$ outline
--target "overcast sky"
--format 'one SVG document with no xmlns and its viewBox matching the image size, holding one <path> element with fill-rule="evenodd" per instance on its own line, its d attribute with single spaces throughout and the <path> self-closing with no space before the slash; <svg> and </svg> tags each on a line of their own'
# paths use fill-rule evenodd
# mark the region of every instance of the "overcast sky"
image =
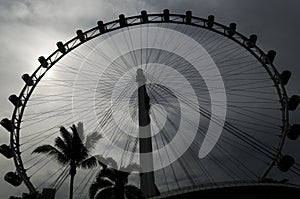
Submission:
<svg viewBox="0 0 300 199">
<path fill-rule="evenodd" d="M 117 18 L 120 13 L 127 15 L 135 15 L 145 8 L 149 13 L 160 12 L 167 7 L 173 13 L 183 13 L 187 10 L 192 10 L 194 15 L 201 17 L 206 17 L 211 14 L 216 15 L 216 21 L 226 24 L 233 22 L 238 23 L 238 30 L 246 35 L 254 33 L 258 35 L 258 45 L 266 51 L 273 48 L 277 53 L 275 64 L 280 72 L 285 69 L 292 70 L 292 78 L 287 87 L 289 95 L 296 94 L 300 95 L 300 67 L 296 61 L 299 55 L 300 33 L 300 19 L 299 15 L 300 1 L 294 0 L 215 0 L 96 0 L 81 1 L 77 0 L 49 0 L 45 1 L 37 0 L 0 0 L 0 87 L 1 91 L 0 100 L 0 117 L 11 117 L 13 108 L 7 99 L 10 94 L 14 93 L 18 94 L 23 85 L 20 76 L 25 73 L 31 73 L 38 65 L 37 59 L 41 54 L 46 56 L 56 49 L 55 43 L 60 40 L 66 41 L 73 37 L 77 29 L 85 30 L 95 26 L 98 20 L 109 21 Z M 17 191 L 0 178 L 0 198 L 5 198 Z M 6 172 L 14 169 L 12 160 L 7 160 L 0 156 L 0 176 L 4 176 Z M 288 152 L 300 161 L 300 155 L 295 153 L 300 149 L 299 140 L 295 142 L 287 142 L 286 152 Z M 8 143 L 9 137 L 8 132 L 1 127 L 0 132 L 0 143 Z M 291 123 L 300 122 L 300 109 L 291 114 Z"/>
</svg>

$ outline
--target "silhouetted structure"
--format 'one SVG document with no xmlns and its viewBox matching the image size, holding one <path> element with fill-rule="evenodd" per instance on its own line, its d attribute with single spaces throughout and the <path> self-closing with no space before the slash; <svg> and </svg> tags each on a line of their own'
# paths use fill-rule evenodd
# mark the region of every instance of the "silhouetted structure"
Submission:
<svg viewBox="0 0 300 199">
<path fill-rule="evenodd" d="M 214 186 L 206 186 L 195 188 L 191 188 L 181 191 L 175 191 L 172 193 L 158 197 L 154 197 L 153 199 L 163 198 L 166 199 L 212 199 L 226 198 L 235 199 L 254 199 L 252 198 L 259 199 L 282 199 L 286 198 L 291 199 L 298 199 L 300 195 L 300 187 L 298 186 L 286 184 L 276 183 L 256 183 L 252 183 L 230 184 L 230 183 L 222 185 Z"/>
<path fill-rule="evenodd" d="M 136 80 L 138 84 L 138 103 L 139 113 L 139 131 L 140 139 L 139 137 L 140 157 L 140 167 L 143 169 L 147 168 L 146 170 L 150 172 L 140 172 L 140 185 L 141 189 L 146 197 L 149 197 L 159 195 L 159 191 L 156 187 L 155 183 L 153 167 L 153 157 L 148 156 L 146 157 L 142 155 L 146 153 L 152 154 L 152 141 L 150 125 L 150 118 L 149 114 L 150 106 L 150 99 L 147 93 L 146 86 L 146 80 L 142 69 L 137 69 L 137 76 Z"/>
<path fill-rule="evenodd" d="M 281 171 L 286 171 L 294 165 L 297 165 L 292 157 L 287 155 L 282 155 L 281 150 L 286 136 L 292 140 L 296 140 L 299 135 L 299 124 L 295 124 L 290 127 L 288 113 L 296 109 L 300 102 L 300 97 L 296 95 L 288 97 L 284 87 L 288 82 L 291 75 L 290 71 L 284 71 L 280 74 L 273 65 L 276 54 L 275 50 L 271 50 L 266 53 L 256 46 L 257 36 L 252 34 L 249 38 L 242 35 L 236 31 L 237 26 L 234 22 L 226 26 L 215 22 L 215 18 L 212 14 L 206 19 L 193 16 L 191 11 L 187 11 L 186 14 L 171 14 L 168 9 L 161 13 L 148 15 L 146 11 L 142 11 L 141 15 L 130 17 L 128 18 L 121 14 L 118 20 L 106 23 L 99 21 L 96 27 L 86 31 L 80 30 L 76 31 L 76 37 L 67 42 L 57 42 L 57 50 L 48 57 L 41 56 L 39 59 L 40 65 L 32 75 L 24 74 L 22 78 L 26 84 L 19 95 L 10 95 L 9 100 L 14 106 L 14 111 L 11 119 L 5 118 L 0 122 L 3 127 L 11 134 L 10 146 L 4 144 L 0 148 L 0 153 L 7 158 L 13 158 L 16 166 L 16 172 L 9 172 L 6 176 L 7 182 L 16 186 L 20 185 L 22 180 L 31 193 L 36 193 L 36 189 L 31 182 L 27 173 L 22 161 L 20 146 L 23 144 L 19 138 L 22 127 L 21 123 L 24 124 L 23 114 L 31 95 L 39 82 L 49 69 L 63 57 L 79 46 L 90 40 L 106 33 L 126 27 L 139 25 L 149 23 L 169 23 L 186 26 L 187 25 L 208 30 L 232 40 L 248 51 L 259 61 L 269 74 L 277 90 L 281 105 L 280 109 L 282 113 L 282 130 L 280 136 L 281 140 L 275 152 L 271 150 L 272 159 L 265 173 L 261 178 L 264 179 L 276 164 Z M 284 184 L 264 184 L 254 183 L 241 185 L 212 187 L 204 186 L 199 188 L 189 189 L 189 191 L 178 191 L 174 194 L 164 196 L 160 198 L 200 198 L 214 198 L 218 197 L 227 198 L 286 198 L 288 193 L 289 198 L 300 196 L 298 187 Z M 152 152 L 151 139 L 150 119 L 149 114 L 150 105 L 145 84 L 145 78 L 142 70 L 137 70 L 138 76 L 137 81 L 139 85 L 138 93 L 139 101 L 139 118 L 140 134 L 147 134 L 140 138 L 140 154 Z M 147 196 L 153 196 L 157 194 L 153 172 L 141 174 L 141 187 Z M 141 158 L 141 166 L 153 165 L 153 159 L 149 158 L 144 161 Z M 259 146 L 254 143 L 253 146 Z"/>
</svg>

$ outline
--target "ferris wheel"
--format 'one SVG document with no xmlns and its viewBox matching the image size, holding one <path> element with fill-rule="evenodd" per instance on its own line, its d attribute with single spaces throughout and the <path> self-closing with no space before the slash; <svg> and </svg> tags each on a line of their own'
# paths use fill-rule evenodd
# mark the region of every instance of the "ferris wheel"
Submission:
<svg viewBox="0 0 300 199">
<path fill-rule="evenodd" d="M 279 171 L 290 172 L 300 176 L 300 165 L 289 155 L 283 154 L 282 150 L 286 137 L 295 141 L 300 133 L 300 125 L 289 123 L 289 111 L 295 111 L 300 101 L 300 97 L 296 95 L 288 96 L 285 87 L 291 75 L 290 71 L 278 72 L 273 63 L 276 53 L 273 49 L 265 53 L 256 45 L 257 36 L 253 34 L 247 37 L 238 32 L 236 23 L 232 23 L 227 26 L 217 23 L 212 15 L 207 18 L 194 17 L 190 10 L 183 14 L 172 14 L 166 9 L 162 13 L 152 15 L 143 10 L 140 15 L 127 17 L 121 14 L 117 20 L 109 22 L 98 21 L 97 26 L 87 31 L 77 30 L 75 37 L 66 42 L 57 41 L 57 49 L 47 57 L 42 56 L 37 59 L 41 63 L 32 74 L 24 74 L 22 78 L 25 84 L 19 95 L 11 95 L 9 99 L 14 107 L 11 119 L 5 117 L 0 123 L 10 134 L 10 143 L 1 145 L 0 152 L 8 158 L 13 158 L 16 170 L 6 173 L 5 180 L 15 186 L 25 184 L 31 194 L 39 193 L 45 188 L 52 188 L 57 195 L 66 196 L 62 187 L 67 187 L 70 168 L 57 163 L 53 157 L 31 153 L 36 147 L 46 144 L 53 144 L 62 126 L 68 128 L 75 123 L 83 139 L 91 138 L 95 141 L 89 151 L 89 155 L 100 157 L 99 161 L 110 158 L 116 162 L 115 169 L 120 170 L 132 164 L 140 164 L 140 169 L 132 175 L 132 181 L 144 191 L 148 197 L 157 195 L 157 188 L 161 194 L 190 187 L 214 185 L 227 183 L 256 182 L 275 177 Z M 77 171 L 74 187 L 74 198 L 88 198 L 89 188 L 101 167 Z"/>
</svg>

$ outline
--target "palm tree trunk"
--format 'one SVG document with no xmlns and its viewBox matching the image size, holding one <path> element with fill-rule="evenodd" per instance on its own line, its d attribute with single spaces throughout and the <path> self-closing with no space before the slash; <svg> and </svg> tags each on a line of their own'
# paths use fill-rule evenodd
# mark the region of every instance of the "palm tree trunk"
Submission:
<svg viewBox="0 0 300 199">
<path fill-rule="evenodd" d="M 71 160 L 70 167 L 70 177 L 71 175 L 70 182 L 70 188 L 69 199 L 73 199 L 73 193 L 74 179 L 76 172 L 76 164 L 72 161 Z"/>
<path fill-rule="evenodd" d="M 73 199 L 73 191 L 74 177 L 76 175 L 72 174 L 71 173 L 70 184 L 70 188 L 69 199 Z"/>
</svg>

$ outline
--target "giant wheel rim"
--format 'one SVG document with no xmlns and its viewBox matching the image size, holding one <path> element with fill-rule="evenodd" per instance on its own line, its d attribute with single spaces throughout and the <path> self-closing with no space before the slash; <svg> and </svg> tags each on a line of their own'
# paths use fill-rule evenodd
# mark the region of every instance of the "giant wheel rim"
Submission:
<svg viewBox="0 0 300 199">
<path fill-rule="evenodd" d="M 105 32 L 101 33 L 98 26 L 84 32 L 86 36 L 84 42 L 80 42 L 79 35 L 73 38 L 64 44 L 67 50 L 66 53 L 61 53 L 58 49 L 49 56 L 46 59 L 49 65 L 45 70 L 41 64 L 30 77 L 34 80 L 34 84 L 30 86 L 25 85 L 19 95 L 19 99 L 23 102 L 21 107 L 15 107 L 12 117 L 12 122 L 15 127 L 11 134 L 10 139 L 11 147 L 14 151 L 14 160 L 17 171 L 24 181 L 26 185 L 33 194 L 36 190 L 27 175 L 22 160 L 19 145 L 19 137 L 23 115 L 28 101 L 35 88 L 39 82 L 47 72 L 54 65 L 66 55 L 73 50 L 86 42 L 106 33 L 123 28 L 149 23 L 163 23 L 184 24 L 206 29 L 227 37 L 249 51 L 264 67 L 266 71 L 272 79 L 278 93 L 278 96 L 281 104 L 282 120 L 282 125 L 281 140 L 276 148 L 277 152 L 274 156 L 274 158 L 267 169 L 262 175 L 261 178 L 265 178 L 268 174 L 280 156 L 281 152 L 288 129 L 288 120 L 289 122 L 287 102 L 288 104 L 288 97 L 285 89 L 281 82 L 277 77 L 279 77 L 279 73 L 273 64 L 274 63 L 267 63 L 266 60 L 267 55 L 260 48 L 255 45 L 251 48 L 247 47 L 248 38 L 236 31 L 233 37 L 227 34 L 228 27 L 219 23 L 213 22 L 213 27 L 211 28 L 207 26 L 207 19 L 192 16 L 190 24 L 186 20 L 186 15 L 176 14 L 170 14 L 169 17 L 170 17 L 169 21 L 164 20 L 164 14 L 148 14 L 149 21 L 144 22 L 141 15 L 134 16 L 126 18 L 127 22 L 126 26 L 121 26 L 119 20 L 115 20 L 104 24 Z"/>
</svg>

